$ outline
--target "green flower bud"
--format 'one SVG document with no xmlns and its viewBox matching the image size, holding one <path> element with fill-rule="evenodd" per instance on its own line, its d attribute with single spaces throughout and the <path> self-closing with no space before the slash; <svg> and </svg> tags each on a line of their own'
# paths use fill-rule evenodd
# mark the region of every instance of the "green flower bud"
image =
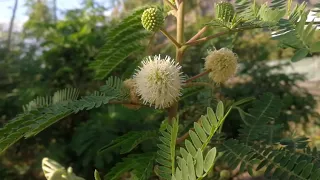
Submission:
<svg viewBox="0 0 320 180">
<path fill-rule="evenodd" d="M 164 22 L 164 17 L 161 11 L 157 8 L 156 8 L 152 7 L 154 8 L 149 8 L 144 11 L 142 15 L 141 20 L 143 26 L 146 30 L 155 32 L 156 31 L 157 31 L 163 26 Z"/>
<path fill-rule="evenodd" d="M 230 22 L 232 19 L 235 13 L 235 12 L 234 8 L 232 4 L 228 2 L 221 2 L 217 4 L 216 3 L 215 12 L 215 16 L 216 18 L 221 20 L 225 22 Z"/>
<path fill-rule="evenodd" d="M 220 179 L 218 180 L 225 180 L 230 179 L 231 175 L 230 171 L 226 170 L 222 170 L 220 173 Z"/>
</svg>

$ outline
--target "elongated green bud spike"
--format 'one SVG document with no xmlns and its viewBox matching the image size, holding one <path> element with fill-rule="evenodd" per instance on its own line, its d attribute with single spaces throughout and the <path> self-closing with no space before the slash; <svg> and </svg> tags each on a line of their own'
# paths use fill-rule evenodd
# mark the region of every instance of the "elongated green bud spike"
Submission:
<svg viewBox="0 0 320 180">
<path fill-rule="evenodd" d="M 152 7 L 145 10 L 142 15 L 141 20 L 143 26 L 146 30 L 155 32 L 156 31 L 157 31 L 163 26 L 164 22 L 164 17 L 161 11 L 157 8 Z"/>
<path fill-rule="evenodd" d="M 230 22 L 232 19 L 235 13 L 235 12 L 234 8 L 232 4 L 228 2 L 221 2 L 217 4 L 216 5 L 215 10 L 215 14 L 216 18 L 221 20 L 225 22 Z"/>
</svg>

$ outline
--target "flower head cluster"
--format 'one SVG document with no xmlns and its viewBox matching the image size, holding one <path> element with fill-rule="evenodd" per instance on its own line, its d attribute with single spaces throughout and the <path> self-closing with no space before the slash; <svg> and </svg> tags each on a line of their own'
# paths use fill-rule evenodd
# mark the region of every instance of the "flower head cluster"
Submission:
<svg viewBox="0 0 320 180">
<path fill-rule="evenodd" d="M 153 31 L 153 32 L 157 31 L 163 26 L 164 22 L 164 17 L 162 13 L 158 8 L 152 7 L 153 8 L 149 8 L 144 11 L 141 18 L 141 22 L 144 28 L 149 31 Z"/>
<path fill-rule="evenodd" d="M 184 81 L 181 70 L 181 66 L 169 57 L 167 56 L 164 60 L 160 56 L 149 57 L 143 61 L 141 66 L 134 76 L 136 91 L 143 101 L 143 103 L 153 105 L 157 108 L 161 108 L 161 109 L 170 107 L 178 99 L 181 94 L 182 85 Z"/>
<path fill-rule="evenodd" d="M 210 71 L 209 76 L 211 79 L 217 83 L 222 83 L 226 81 L 233 76 L 234 76 L 237 70 L 237 56 L 230 50 L 226 48 L 221 48 L 223 49 L 211 51 L 207 57 L 205 59 L 205 69 Z"/>
</svg>

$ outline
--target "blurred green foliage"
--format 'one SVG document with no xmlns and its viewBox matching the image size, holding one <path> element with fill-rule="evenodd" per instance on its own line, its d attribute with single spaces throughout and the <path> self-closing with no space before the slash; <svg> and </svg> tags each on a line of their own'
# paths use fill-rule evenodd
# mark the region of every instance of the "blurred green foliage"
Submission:
<svg viewBox="0 0 320 180">
<path fill-rule="evenodd" d="M 35 1 L 29 0 L 27 4 L 29 11 L 29 20 L 24 24 L 23 32 L 14 35 L 19 39 L 12 51 L 7 52 L 4 45 L 5 41 L 0 40 L 0 71 L 0 124 L 4 124 L 9 119 L 22 110 L 22 106 L 37 96 L 51 94 L 57 90 L 68 87 L 75 87 L 80 89 L 82 94 L 87 94 L 95 89 L 104 82 L 94 80 L 92 71 L 88 68 L 88 64 L 93 60 L 104 43 L 106 32 L 118 19 L 119 11 L 114 7 L 113 16 L 104 16 L 105 9 L 89 0 L 79 9 L 68 10 L 63 19 L 55 21 L 47 4 L 43 1 Z M 165 114 L 161 111 L 157 111 L 144 108 L 138 111 L 115 105 L 88 112 L 84 112 L 71 116 L 47 129 L 35 138 L 22 141 L 0 157 L 0 176 L 7 180 L 31 180 L 44 178 L 41 173 L 40 164 L 42 158 L 48 156 L 64 165 L 72 166 L 77 175 L 91 179 L 95 168 L 104 173 L 126 155 L 119 155 L 119 148 L 99 154 L 99 150 L 110 143 L 113 139 L 133 130 L 156 130 Z M 312 117 L 318 118 L 315 98 L 305 90 L 298 88 L 296 82 L 306 80 L 303 75 L 297 74 L 271 73 L 275 70 L 280 70 L 282 65 L 271 67 L 265 61 L 291 57 L 293 53 L 292 49 L 279 50 L 275 41 L 270 40 L 269 34 L 251 31 L 228 37 L 224 37 L 212 40 L 201 46 L 192 47 L 186 54 L 186 64 L 183 69 L 190 74 L 196 74 L 201 71 L 204 60 L 199 54 L 205 54 L 208 49 L 226 47 L 231 47 L 231 42 L 235 42 L 233 47 L 238 56 L 243 67 L 239 72 L 235 82 L 218 87 L 214 91 L 208 90 L 202 92 L 199 96 L 186 97 L 181 105 L 182 110 L 180 114 L 185 120 L 184 125 L 189 128 L 204 111 L 206 106 L 215 106 L 217 97 L 225 100 L 251 96 L 257 96 L 267 92 L 271 92 L 281 97 L 285 104 L 280 116 L 281 123 L 288 128 L 287 121 L 301 122 L 302 120 L 307 121 Z M 191 37 L 211 15 L 210 8 L 192 1 L 186 7 L 200 16 L 190 17 L 190 21 L 187 25 L 186 36 Z M 163 36 L 155 35 L 146 54 L 164 53 L 169 55 L 173 54 Z M 227 136 L 238 136 L 237 130 L 241 120 L 237 115 L 231 115 L 224 126 L 224 131 Z M 151 151 L 155 142 L 150 139 L 133 150 L 138 153 Z M 147 2 L 146 1 L 125 1 L 125 10 L 129 10 Z M 140 55 L 134 55 L 131 59 L 139 62 Z M 218 30 L 210 29 L 206 34 L 212 34 Z M 123 72 L 121 68 L 112 73 L 117 74 Z M 152 45 L 164 43 L 160 46 Z M 127 68 L 125 63 L 123 68 Z"/>
</svg>

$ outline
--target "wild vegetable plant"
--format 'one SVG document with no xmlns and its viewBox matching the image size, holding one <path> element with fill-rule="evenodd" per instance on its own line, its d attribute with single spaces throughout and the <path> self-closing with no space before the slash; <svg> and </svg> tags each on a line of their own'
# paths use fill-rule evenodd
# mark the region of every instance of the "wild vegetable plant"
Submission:
<svg viewBox="0 0 320 180">
<path fill-rule="evenodd" d="M 220 2 L 215 4 L 215 15 L 191 38 L 185 36 L 185 0 L 164 0 L 163 5 L 156 5 L 143 7 L 135 11 L 107 33 L 106 43 L 97 58 L 89 65 L 94 71 L 97 79 L 107 79 L 106 83 L 98 90 L 89 95 L 79 98 L 79 89 L 65 89 L 57 92 L 51 97 L 39 97 L 23 107 L 24 111 L 0 129 L 0 152 L 4 152 L 8 148 L 21 139 L 33 137 L 51 125 L 72 114 L 111 104 L 123 105 L 133 111 L 139 111 L 141 107 L 148 107 L 167 112 L 167 117 L 158 130 L 130 132 L 116 139 L 110 144 L 101 149 L 100 153 L 114 147 L 119 147 L 121 153 L 125 154 L 129 153 L 145 140 L 158 138 L 157 151 L 140 154 L 130 154 L 113 168 L 103 177 L 107 180 L 113 180 L 121 178 L 124 173 L 130 173 L 131 179 L 144 180 L 148 179 L 199 180 L 207 178 L 226 179 L 230 178 L 230 173 L 226 171 L 217 172 L 215 168 L 218 163 L 225 164 L 231 169 L 239 168 L 239 172 L 247 172 L 251 175 L 260 170 L 266 178 L 289 179 L 320 179 L 320 164 L 318 151 L 307 146 L 307 138 L 282 139 L 276 138 L 283 125 L 275 123 L 280 111 L 282 102 L 280 98 L 270 93 L 266 93 L 257 99 L 250 97 L 237 101 L 228 101 L 220 100 L 215 107 L 207 107 L 206 114 L 194 120 L 193 127 L 182 133 L 181 129 L 183 118 L 179 117 L 179 101 L 185 97 L 198 94 L 202 87 L 213 89 L 224 83 L 236 75 L 239 58 L 231 49 L 225 48 L 209 50 L 204 60 L 204 70 L 194 77 L 188 77 L 188 72 L 183 72 L 184 54 L 193 46 L 197 46 L 212 39 L 238 33 L 245 30 L 260 29 L 272 31 L 272 38 L 278 40 L 282 48 L 292 48 L 297 50 L 292 58 L 293 62 L 299 61 L 308 55 L 320 51 L 320 42 L 315 42 L 313 37 L 317 29 L 315 22 L 307 21 L 309 13 L 305 2 L 292 7 L 292 0 L 274 0 L 263 5 L 247 0 L 237 0 L 234 5 L 228 2 Z M 128 56 L 134 53 L 141 53 L 146 50 L 149 38 L 159 32 L 166 36 L 175 48 L 176 54 L 174 58 L 163 54 L 154 54 L 139 60 L 139 64 L 127 61 Z M 45 158 L 43 162 L 43 170 L 47 179 L 82 179 L 74 174 L 71 168 L 66 169 L 55 161 Z M 235 139 L 222 137 L 222 128 L 230 112 L 236 110 L 243 121 L 239 130 L 239 138 Z M 166 31 L 164 24 L 167 16 L 173 16 L 176 20 L 176 31 L 175 36 Z M 131 67 L 124 71 L 122 77 L 131 77 L 124 79 L 117 77 L 107 77 L 122 63 L 128 63 Z M 219 33 L 206 36 L 212 28 L 220 29 Z M 253 104 L 247 113 L 241 108 L 245 104 Z M 93 177 L 97 180 L 102 178 L 96 170 Z M 319 9 L 313 9 L 314 13 L 319 13 Z"/>
</svg>

